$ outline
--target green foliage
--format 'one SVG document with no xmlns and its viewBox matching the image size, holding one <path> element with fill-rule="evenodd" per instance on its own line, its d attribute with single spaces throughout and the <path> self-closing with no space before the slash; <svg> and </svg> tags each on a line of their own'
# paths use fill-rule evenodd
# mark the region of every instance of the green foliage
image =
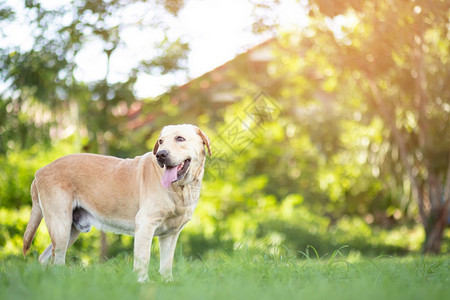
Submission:
<svg viewBox="0 0 450 300">
<path fill-rule="evenodd" d="M 4 155 L 8 152 L 22 149 L 26 149 L 33 146 L 35 143 L 39 143 L 43 149 L 50 147 L 51 140 L 48 133 L 50 128 L 50 124 L 36 124 L 33 120 L 29 118 L 29 114 L 33 113 L 32 109 L 27 112 L 21 110 L 20 104 L 10 99 L 5 99 L 0 101 L 0 155 Z"/>
<path fill-rule="evenodd" d="M 36 171 L 45 165 L 62 156 L 73 153 L 73 141 L 70 139 L 59 142 L 48 150 L 42 147 L 42 144 L 36 144 L 32 147 L 26 150 L 12 152 L 7 155 L 0 155 L 0 168 L 3 172 L 0 172 L 0 206 L 6 208 L 19 208 L 23 206 L 27 206 L 31 204 L 30 187 Z"/>
<path fill-rule="evenodd" d="M 308 131 L 288 121 L 282 113 L 275 120 L 265 119 L 256 121 L 247 115 L 248 107 L 254 104 L 254 98 L 245 98 L 241 103 L 228 107 L 224 112 L 224 121 L 216 132 L 206 129 L 211 139 L 213 147 L 213 156 L 207 159 L 206 172 L 201 199 L 193 219 L 182 233 L 179 244 L 184 254 L 194 258 L 208 257 L 217 253 L 228 253 L 243 247 L 269 252 L 284 246 L 299 257 L 307 245 L 312 245 L 321 255 L 347 244 L 352 251 L 367 255 L 392 254 L 403 254 L 409 251 L 417 251 L 423 234 L 419 228 L 405 226 L 389 231 L 383 228 L 370 227 L 362 217 L 370 216 L 371 208 L 379 209 L 383 207 L 370 201 L 380 189 L 380 183 L 375 179 L 370 161 L 370 149 L 381 142 L 378 122 L 364 126 L 346 121 L 342 123 L 345 129 L 339 142 L 350 149 L 328 157 L 310 137 Z M 70 139 L 46 152 L 38 152 L 38 147 L 12 155 L 8 160 L 3 159 L 5 174 L 13 174 L 12 170 L 15 166 L 15 176 L 5 176 L 5 184 L 1 190 L 5 205 L 15 209 L 29 204 L 29 186 L 37 168 L 64 154 L 73 151 Z M 27 213 L 21 213 L 19 219 L 15 210 L 11 209 L 4 212 L 16 221 L 5 224 L 5 241 L 9 246 L 3 250 L 3 255 L 19 254 L 21 247 L 21 237 L 27 221 Z M 95 230 L 91 233 L 82 235 L 69 252 L 71 260 L 89 263 L 96 260 L 99 244 L 99 233 Z M 109 257 L 132 252 L 132 238 L 108 234 L 107 238 L 110 244 Z M 31 250 L 41 253 L 49 243 L 48 236 L 42 224 Z M 229 134 L 230 124 L 243 125 L 235 120 L 246 120 L 248 127 L 244 127 L 238 139 Z M 148 142 L 149 147 L 156 136 Z M 359 210 L 366 214 L 359 215 Z"/>
<path fill-rule="evenodd" d="M 175 262 L 174 275 L 175 281 L 171 283 L 164 283 L 156 272 L 158 268 L 157 261 L 152 259 L 150 270 L 151 283 L 138 284 L 132 269 L 131 257 L 111 260 L 103 264 L 85 267 L 75 263 L 65 267 L 55 267 L 43 268 L 35 262 L 24 261 L 17 258 L 0 261 L 0 298 L 5 299 L 79 299 L 81 293 L 85 298 L 132 299 L 270 299 L 278 298 L 287 299 L 415 299 L 445 299 L 450 291 L 448 283 L 450 266 L 447 256 L 430 258 L 408 257 L 403 259 L 381 258 L 371 260 L 344 255 L 338 250 L 328 256 L 317 256 L 312 248 L 305 252 L 306 259 L 301 260 L 285 254 L 252 253 L 243 249 L 232 256 L 224 255 L 201 261 L 187 261 L 178 256 Z"/>
<path fill-rule="evenodd" d="M 9 20 L 13 18 L 15 13 L 14 12 L 12 8 L 4 4 L 7 1 L 3 0 L 1 1 L 0 2 L 0 20 Z M 2 33 L 2 31 L 0 28 L 0 33 Z"/>
<path fill-rule="evenodd" d="M 37 142 L 42 142 L 68 136 L 60 132 L 70 130 L 75 131 L 79 136 L 75 147 L 77 151 L 83 150 L 93 152 L 123 156 L 129 155 L 134 146 L 123 142 L 127 133 L 126 116 L 132 103 L 136 101 L 134 93 L 134 85 L 140 72 L 150 72 L 156 74 L 164 74 L 184 69 L 189 45 L 179 39 L 169 40 L 167 29 L 160 44 L 155 44 L 155 57 L 148 57 L 130 70 L 126 80 L 111 83 L 108 79 L 111 56 L 124 44 L 123 37 L 127 29 L 142 30 L 142 28 L 162 28 L 166 26 L 159 18 L 150 16 L 141 8 L 150 5 L 152 13 L 165 12 L 175 16 L 183 6 L 183 1 L 169 0 L 158 1 L 136 8 L 142 1 L 114 1 L 93 0 L 64 2 L 52 9 L 47 9 L 38 1 L 25 1 L 25 10 L 29 17 L 26 24 L 21 25 L 31 27 L 33 31 L 33 43 L 31 49 L 24 49 L 19 45 L 9 45 L 0 49 L 0 77 L 3 83 L 0 92 L 0 154 L 28 148 Z M 93 42 L 98 43 L 106 56 L 105 79 L 88 82 L 74 76 L 78 69 L 77 61 L 79 53 L 89 47 Z M 13 11 L 1 2 L 0 13 L 5 16 L 1 21 L 6 26 L 20 22 L 16 20 Z M 135 12 L 140 12 L 130 24 L 124 22 L 122 12 L 133 6 Z"/>
<path fill-rule="evenodd" d="M 158 47 L 159 49 L 160 55 L 152 59 L 153 60 L 143 62 L 141 68 L 149 73 L 153 73 L 166 74 L 175 70 L 181 70 L 186 69 L 187 52 L 189 51 L 189 45 L 183 42 L 179 39 L 172 42 L 166 37 L 161 43 Z"/>
<path fill-rule="evenodd" d="M 402 226 L 392 230 L 369 226 L 364 220 L 358 217 L 343 217 L 332 225 L 329 218 L 315 214 L 305 205 L 303 197 L 293 194 L 288 196 L 279 204 L 274 197 L 266 197 L 257 198 L 258 204 L 250 208 L 244 204 L 236 205 L 230 213 L 230 207 L 224 207 L 219 204 L 214 207 L 208 197 L 208 193 L 202 197 L 203 204 L 199 206 L 193 219 L 187 226 L 180 238 L 183 251 L 186 255 L 194 257 L 203 257 L 218 252 L 229 252 L 240 248 L 255 249 L 270 253 L 275 249 L 284 248 L 288 249 L 291 254 L 301 257 L 301 251 L 311 244 L 321 255 L 330 253 L 330 249 L 335 249 L 348 244 L 348 249 L 353 252 L 371 256 L 376 256 L 382 254 L 401 255 L 411 251 L 419 251 L 423 233 L 419 226 L 412 227 Z M 216 190 L 216 194 L 223 194 L 223 190 Z"/>
<path fill-rule="evenodd" d="M 21 255 L 23 234 L 25 230 L 29 217 L 30 217 L 31 207 L 26 206 L 19 209 L 14 209 L 0 208 L 0 246 L 2 249 L 0 256 L 2 258 Z M 38 229 L 35 240 L 33 244 L 33 253 L 35 253 L 35 249 L 39 249 L 41 253 L 51 242 L 44 224 L 42 224 Z M 37 259 L 36 255 L 32 256 Z"/>
<path fill-rule="evenodd" d="M 180 244 L 183 253 L 190 257 L 205 258 L 246 248 L 274 254 L 274 249 L 288 249 L 292 256 L 302 256 L 311 244 L 319 256 L 346 245 L 352 252 L 375 256 L 381 254 L 403 254 L 409 251 L 418 251 L 420 242 L 433 228 L 433 220 L 446 218 L 442 203 L 445 197 L 450 139 L 448 131 L 450 105 L 448 64 L 449 60 L 448 17 L 449 5 L 444 1 L 427 2 L 419 1 L 309 1 L 310 23 L 302 32 L 281 33 L 270 48 L 274 58 L 255 72 L 250 68 L 247 54 L 240 55 L 226 67 L 195 80 L 181 89 L 175 89 L 157 98 L 137 101 L 133 88 L 141 72 L 160 74 L 185 69 L 189 45 L 181 39 L 168 37 L 166 28 L 156 20 L 155 28 L 166 30 L 161 42 L 155 45 L 154 55 L 136 65 L 123 82 L 109 82 L 107 72 L 103 80 L 88 83 L 74 77 L 76 57 L 89 40 L 99 41 L 107 58 L 107 64 L 122 42 L 121 35 L 128 25 L 120 22 L 119 12 L 126 6 L 140 1 L 72 1 L 70 6 L 47 12 L 38 1 L 25 1 L 36 36 L 32 50 L 10 47 L 0 50 L 0 77 L 8 88 L 0 95 L 0 192 L 1 256 L 20 254 L 22 236 L 29 212 L 29 189 L 35 171 L 56 158 L 69 153 L 82 151 L 128 157 L 148 152 L 153 146 L 159 131 L 164 125 L 185 122 L 197 124 L 211 137 L 213 156 L 207 158 L 201 201 L 193 219 L 181 235 Z M 82 236 L 72 250 L 70 260 L 85 264 L 96 260 L 99 245 L 98 230 Z M 107 234 L 110 258 L 132 252 L 132 238 Z M 160 1 L 155 2 L 174 18 L 183 6 L 183 1 Z M 31 249 L 40 252 L 50 243 L 43 224 Z M 0 1 L 0 13 L 4 24 L 14 20 L 14 12 Z M 255 25 L 255 31 L 273 30 L 275 24 L 263 16 Z M 233 102 L 215 103 L 213 95 L 229 91 L 235 97 Z M 444 228 L 442 250 L 449 251 L 449 230 Z M 256 3 L 256 13 L 277 6 Z M 417 225 L 420 216 L 426 230 Z M 141 19 L 138 27 L 148 25 Z"/>
</svg>

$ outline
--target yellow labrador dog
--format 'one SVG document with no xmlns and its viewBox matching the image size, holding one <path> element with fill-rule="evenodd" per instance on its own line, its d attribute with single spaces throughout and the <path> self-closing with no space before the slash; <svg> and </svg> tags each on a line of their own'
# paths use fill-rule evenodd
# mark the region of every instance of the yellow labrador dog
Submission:
<svg viewBox="0 0 450 300">
<path fill-rule="evenodd" d="M 56 264 L 64 264 L 67 249 L 73 244 L 81 232 L 88 232 L 92 226 L 108 231 L 135 236 L 134 243 L 134 269 L 138 276 L 138 281 L 143 282 L 148 280 L 148 269 L 152 238 L 158 235 L 160 250 L 160 274 L 169 281 L 172 277 L 172 263 L 177 240 L 182 228 L 190 220 L 199 199 L 206 155 L 204 145 L 211 156 L 209 139 L 198 127 L 185 124 L 164 127 L 152 152 L 130 159 L 120 159 L 115 157 L 90 154 L 73 154 L 58 159 L 37 171 L 31 187 L 32 207 L 30 219 L 24 234 L 23 253 L 26 254 L 43 216 L 51 239 L 51 244 L 38 258 L 43 265 L 51 261 Z"/>
</svg>

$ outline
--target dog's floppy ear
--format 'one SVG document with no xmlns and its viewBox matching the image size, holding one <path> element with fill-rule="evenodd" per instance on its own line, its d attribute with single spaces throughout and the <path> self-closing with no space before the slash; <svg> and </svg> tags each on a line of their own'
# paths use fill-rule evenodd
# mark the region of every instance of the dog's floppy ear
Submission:
<svg viewBox="0 0 450 300">
<path fill-rule="evenodd" d="M 153 148 L 153 154 L 156 155 L 159 145 L 159 136 Z"/>
<path fill-rule="evenodd" d="M 203 142 L 203 143 L 207 148 L 209 156 L 211 156 L 210 141 L 207 135 L 201 130 L 197 127 L 196 126 L 196 131 L 198 135 L 202 138 Z"/>
</svg>

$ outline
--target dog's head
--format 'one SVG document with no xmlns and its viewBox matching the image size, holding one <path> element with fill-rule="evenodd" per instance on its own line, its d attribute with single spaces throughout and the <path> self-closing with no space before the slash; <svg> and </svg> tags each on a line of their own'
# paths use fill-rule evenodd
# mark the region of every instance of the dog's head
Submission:
<svg viewBox="0 0 450 300">
<path fill-rule="evenodd" d="M 161 180 L 162 185 L 167 189 L 174 182 L 179 182 L 181 185 L 188 184 L 196 179 L 200 179 L 203 175 L 203 168 L 206 154 L 205 145 L 210 156 L 211 154 L 209 138 L 197 127 L 189 124 L 182 125 L 172 125 L 164 127 L 153 149 L 153 153 L 156 157 L 157 161 L 161 168 L 165 168 L 163 176 Z"/>
</svg>

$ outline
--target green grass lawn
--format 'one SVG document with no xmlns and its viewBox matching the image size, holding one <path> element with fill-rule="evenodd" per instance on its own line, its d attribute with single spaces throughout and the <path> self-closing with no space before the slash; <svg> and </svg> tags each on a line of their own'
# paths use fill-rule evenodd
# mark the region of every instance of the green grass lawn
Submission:
<svg viewBox="0 0 450 300">
<path fill-rule="evenodd" d="M 85 267 L 77 263 L 70 263 L 65 267 L 54 267 L 42 268 L 34 259 L 10 258 L 0 261 L 0 299 L 109 299 L 278 299 L 428 299 L 448 299 L 450 294 L 450 256 L 391 258 L 393 257 L 367 258 L 353 258 L 337 255 L 319 260 L 307 258 L 301 259 L 259 254 L 254 255 L 247 253 L 239 252 L 230 256 L 221 256 L 214 258 L 190 261 L 178 256 L 175 263 L 174 274 L 174 282 L 164 283 L 157 274 L 158 260 L 154 257 L 149 271 L 152 282 L 145 284 L 138 284 L 132 270 L 132 257 L 117 258 L 104 263 L 98 263 Z"/>
</svg>

